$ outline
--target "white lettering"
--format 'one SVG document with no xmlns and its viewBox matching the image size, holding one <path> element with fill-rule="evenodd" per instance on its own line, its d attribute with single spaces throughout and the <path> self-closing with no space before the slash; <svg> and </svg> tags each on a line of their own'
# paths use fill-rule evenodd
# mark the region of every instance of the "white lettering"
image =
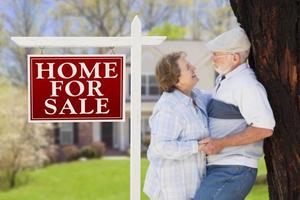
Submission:
<svg viewBox="0 0 300 200">
<path fill-rule="evenodd" d="M 99 81 L 89 81 L 88 79 L 87 83 L 88 81 L 88 95 L 86 96 L 95 96 L 93 92 L 94 91 L 96 92 L 98 96 L 103 96 L 103 92 L 102 94 L 99 89 L 101 86 L 101 82 Z"/>
<path fill-rule="evenodd" d="M 93 108 L 91 111 L 87 112 L 85 111 L 86 107 L 86 102 L 87 98 L 80 98 L 79 101 L 80 99 L 81 106 L 81 110 L 80 114 L 90 114 L 94 112 Z"/>
<path fill-rule="evenodd" d="M 65 114 L 64 111 L 65 110 L 70 110 L 70 114 L 77 114 L 69 99 L 67 99 L 62 109 L 59 114 L 63 114 L 61 115 Z"/>
<path fill-rule="evenodd" d="M 57 90 L 61 90 L 60 91 L 62 90 L 63 81 L 49 81 L 51 82 L 52 90 L 51 97 L 58 97 L 57 92 Z M 61 86 L 57 86 L 57 83 L 61 84 L 59 85 Z"/>
<path fill-rule="evenodd" d="M 110 111 L 109 109 L 105 111 L 101 109 L 106 108 L 107 108 L 108 98 L 95 98 L 97 102 L 97 110 L 96 114 L 106 114 Z"/>
<path fill-rule="evenodd" d="M 37 79 L 44 79 L 44 78 L 42 74 L 42 72 L 48 72 L 48 79 L 54 79 L 53 72 L 53 67 L 54 63 L 47 63 L 48 65 L 48 70 L 47 68 L 43 69 L 42 67 L 44 63 L 35 63 L 37 64 L 37 68 L 38 74 Z"/>
<path fill-rule="evenodd" d="M 101 63 L 96 62 L 94 66 L 91 71 L 89 71 L 85 63 L 79 63 L 81 67 L 81 76 L 78 78 L 90 78 L 93 72 L 94 72 L 94 77 L 92 78 L 101 78 L 99 72 L 99 64 Z M 85 72 L 86 77 L 83 75 Z"/>
<path fill-rule="evenodd" d="M 50 101 L 54 103 L 55 105 L 56 101 L 55 99 L 47 99 L 45 102 L 45 106 L 48 108 L 53 110 L 53 112 L 49 112 L 45 109 L 44 109 L 46 114 L 48 115 L 52 115 L 55 114 L 56 110 L 57 112 L 56 106 L 51 104 Z"/>
<path fill-rule="evenodd" d="M 58 75 L 61 77 L 65 79 L 69 79 L 74 77 L 77 72 L 77 69 L 75 64 L 66 62 L 66 63 L 61 64 L 58 68 Z M 67 77 L 63 72 L 63 68 L 64 66 L 68 66 L 71 67 L 71 71 L 72 71 L 71 75 Z"/>
<path fill-rule="evenodd" d="M 71 81 L 67 83 L 65 89 L 65 90 L 67 94 L 68 95 L 73 97 L 80 96 L 84 91 L 84 86 L 82 82 L 78 81 Z M 79 85 L 79 90 L 78 94 L 73 94 L 70 89 L 71 84 L 74 84 L 72 83 L 77 83 L 78 87 Z"/>
<path fill-rule="evenodd" d="M 115 78 L 119 75 L 117 74 L 114 75 L 114 76 L 109 73 L 111 72 L 115 72 L 115 68 L 117 65 L 117 63 L 116 62 L 112 62 L 110 63 L 106 62 L 105 64 L 104 62 L 105 68 L 105 77 L 103 78 Z M 109 68 L 112 66 L 114 68 Z"/>
</svg>

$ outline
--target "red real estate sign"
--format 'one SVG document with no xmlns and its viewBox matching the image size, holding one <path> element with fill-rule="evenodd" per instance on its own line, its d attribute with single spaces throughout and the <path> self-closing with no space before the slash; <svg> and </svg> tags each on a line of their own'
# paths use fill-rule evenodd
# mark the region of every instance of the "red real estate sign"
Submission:
<svg viewBox="0 0 300 200">
<path fill-rule="evenodd" d="M 125 55 L 32 55 L 28 55 L 28 81 L 29 113 L 29 122 L 58 122 L 67 121 L 71 122 L 78 121 L 124 121 L 125 111 L 124 107 L 125 103 L 124 89 L 125 77 Z"/>
</svg>

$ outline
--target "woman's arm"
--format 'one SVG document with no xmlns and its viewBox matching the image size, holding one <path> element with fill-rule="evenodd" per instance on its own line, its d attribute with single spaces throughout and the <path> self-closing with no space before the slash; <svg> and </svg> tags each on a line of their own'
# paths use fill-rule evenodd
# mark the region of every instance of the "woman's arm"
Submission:
<svg viewBox="0 0 300 200">
<path fill-rule="evenodd" d="M 180 141 L 179 139 L 181 135 L 182 131 L 184 131 L 186 125 L 184 121 L 171 109 L 166 108 L 162 108 L 155 112 L 150 119 L 151 135 L 151 140 L 150 147 L 152 152 L 158 156 L 165 159 L 179 159 L 177 160 L 183 159 L 193 154 L 198 153 L 198 143 L 196 140 L 192 141 Z"/>
</svg>

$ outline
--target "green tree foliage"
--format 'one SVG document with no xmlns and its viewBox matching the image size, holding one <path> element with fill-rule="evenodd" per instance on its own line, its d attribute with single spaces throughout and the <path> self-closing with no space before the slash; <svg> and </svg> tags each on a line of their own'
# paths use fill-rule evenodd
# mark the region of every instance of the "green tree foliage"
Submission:
<svg viewBox="0 0 300 200">
<path fill-rule="evenodd" d="M 184 3 L 178 8 L 176 21 L 177 21 L 183 26 L 187 28 L 188 32 L 187 34 L 189 38 L 196 40 L 205 40 L 213 38 L 221 33 L 226 31 L 236 25 L 236 19 L 233 13 L 228 0 L 183 0 Z"/>
<path fill-rule="evenodd" d="M 166 22 L 161 26 L 152 28 L 148 33 L 148 35 L 152 36 L 157 35 L 167 36 L 167 39 L 172 40 L 177 40 L 184 39 L 184 38 L 186 34 L 186 29 L 177 25 Z"/>
<path fill-rule="evenodd" d="M 58 22 L 63 22 L 57 25 L 64 28 L 66 22 L 68 25 L 69 35 L 72 31 L 77 33 L 82 34 L 94 36 L 117 36 L 124 33 L 129 24 L 129 20 L 128 20 L 134 0 L 121 0 L 123 1 L 115 0 L 84 0 L 86 1 L 78 0 L 64 0 L 56 2 L 54 10 L 53 8 L 52 14 Z"/>
<path fill-rule="evenodd" d="M 139 0 L 141 1 L 137 1 L 135 13 L 139 15 L 142 21 L 143 29 L 144 31 L 148 31 L 157 26 L 161 24 L 170 20 L 179 9 L 182 6 L 186 4 L 185 0 L 163 0 L 165 1 L 157 0 Z"/>
<path fill-rule="evenodd" d="M 151 31 L 150 36 L 158 25 L 159 35 L 168 35 L 170 39 L 180 39 L 185 38 L 198 40 L 199 39 L 209 39 L 222 32 L 227 30 L 233 26 L 235 19 L 232 13 L 228 0 L 167 0 L 163 1 L 159 0 L 68 0 L 51 1 L 31 0 L 11 0 L 9 1 L 0 1 L 0 30 L 1 60 L 6 60 L 9 58 L 10 62 L 5 64 L 5 73 L 10 79 L 16 83 L 25 85 L 27 82 L 27 75 L 26 58 L 27 54 L 40 53 L 40 49 L 20 48 L 10 42 L 10 36 L 40 36 L 48 34 L 58 36 L 113 36 L 128 35 L 130 31 L 130 22 L 136 14 L 140 16 L 143 26 L 143 32 Z M 108 49 L 99 48 L 97 49 L 85 49 L 63 48 L 65 49 L 44 50 L 53 53 L 106 53 Z M 173 29 L 180 31 L 173 37 Z M 168 28 L 172 29 L 171 33 Z M 184 31 L 185 35 L 181 36 Z"/>
</svg>

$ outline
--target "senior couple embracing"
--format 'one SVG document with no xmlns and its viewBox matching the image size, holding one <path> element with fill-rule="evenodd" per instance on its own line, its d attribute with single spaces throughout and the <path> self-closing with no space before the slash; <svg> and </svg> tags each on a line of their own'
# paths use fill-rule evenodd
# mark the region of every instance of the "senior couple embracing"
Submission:
<svg viewBox="0 0 300 200">
<path fill-rule="evenodd" d="M 156 66 L 156 78 L 163 94 L 155 105 L 149 123 L 151 130 L 151 140 L 147 155 L 150 162 L 144 185 L 144 191 L 151 200 L 243 200 L 250 191 L 255 181 L 257 173 L 258 159 L 263 153 L 263 139 L 272 135 L 275 122 L 272 110 L 268 101 L 266 92 L 262 84 L 258 82 L 253 71 L 247 63 L 250 47 L 249 39 L 242 28 L 237 27 L 220 35 L 207 43 L 207 48 L 211 51 L 214 68 L 219 74 L 216 80 L 215 88 L 208 93 L 195 88 L 198 78 L 195 72 L 195 67 L 188 62 L 185 53 L 177 52 L 164 56 Z"/>
</svg>

